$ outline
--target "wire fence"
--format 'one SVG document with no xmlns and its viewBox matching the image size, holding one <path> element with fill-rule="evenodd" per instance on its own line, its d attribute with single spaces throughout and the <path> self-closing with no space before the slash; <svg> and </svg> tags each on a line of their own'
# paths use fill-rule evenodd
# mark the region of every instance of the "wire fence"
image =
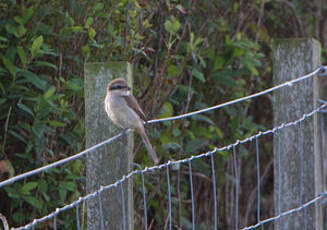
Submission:
<svg viewBox="0 0 327 230">
<path fill-rule="evenodd" d="M 278 215 L 267 219 L 261 220 L 261 207 L 260 200 L 261 192 L 259 139 L 264 136 L 271 135 L 278 137 L 278 148 L 277 155 L 279 163 L 279 167 L 277 170 L 278 180 L 281 181 L 280 156 L 280 150 L 281 141 L 280 134 L 285 128 L 299 126 L 306 120 L 318 113 L 326 113 L 327 109 L 327 101 L 319 100 L 320 105 L 296 120 L 280 124 L 272 129 L 261 131 L 254 135 L 223 147 L 215 148 L 210 151 L 179 160 L 172 160 L 162 164 L 142 169 L 133 170 L 114 183 L 108 185 L 102 186 L 94 192 L 81 197 L 68 205 L 61 207 L 41 218 L 35 219 L 26 225 L 11 229 L 33 229 L 39 224 L 53 219 L 53 228 L 58 229 L 57 216 L 64 211 L 71 209 L 75 209 L 76 213 L 76 229 L 81 229 L 79 205 L 83 202 L 93 198 L 97 198 L 100 217 L 100 224 L 101 230 L 104 230 L 103 204 L 102 203 L 101 194 L 105 191 L 113 189 L 120 189 L 121 195 L 123 230 L 127 229 L 126 216 L 126 208 L 123 183 L 130 178 L 137 176 L 141 176 L 144 216 L 145 230 L 147 230 L 148 216 L 145 182 L 145 174 L 155 171 L 166 169 L 168 213 L 168 228 L 172 230 L 172 204 L 170 174 L 171 174 L 171 167 L 175 165 L 186 164 L 188 165 L 190 191 L 192 210 L 192 229 L 195 229 L 195 209 L 193 177 L 192 172 L 192 162 L 201 158 L 210 158 L 211 166 L 211 171 L 212 189 L 214 197 L 214 217 L 214 229 L 219 229 L 217 190 L 214 161 L 214 157 L 216 153 L 224 151 L 232 151 L 235 185 L 235 212 L 234 221 L 235 229 L 239 229 L 239 181 L 237 153 L 237 147 L 244 143 L 254 142 L 256 154 L 257 183 L 256 187 L 257 193 L 257 223 L 241 229 L 255 229 L 269 223 L 303 210 L 308 207 L 320 201 L 327 196 L 327 191 L 323 192 L 317 196 L 306 202 L 302 202 L 298 207 L 282 212 L 281 209 L 281 187 L 278 183 L 277 211 Z M 179 119 L 183 119 L 198 114 L 227 106 L 250 99 L 267 94 L 285 87 L 291 87 L 296 83 L 313 77 L 318 74 L 325 77 L 327 66 L 322 66 L 310 73 L 301 77 L 281 84 L 257 93 L 208 108 L 177 116 L 166 118 L 148 121 L 148 124 Z M 0 188 L 33 175 L 38 174 L 52 168 L 81 157 L 106 144 L 113 142 L 131 130 L 127 130 L 79 153 L 45 166 L 16 176 L 4 181 L 0 182 Z M 301 158 L 301 167 L 303 167 L 303 158 Z"/>
</svg>

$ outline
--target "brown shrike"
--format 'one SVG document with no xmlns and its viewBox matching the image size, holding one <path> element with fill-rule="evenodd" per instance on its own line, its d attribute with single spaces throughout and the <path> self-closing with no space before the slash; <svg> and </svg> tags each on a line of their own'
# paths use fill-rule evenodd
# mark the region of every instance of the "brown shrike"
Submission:
<svg viewBox="0 0 327 230">
<path fill-rule="evenodd" d="M 118 126 L 124 129 L 131 129 L 136 130 L 141 137 L 147 149 L 148 154 L 153 160 L 156 165 L 159 161 L 156 153 L 150 142 L 145 130 L 143 123 L 145 121 L 145 117 L 144 113 L 138 104 L 136 98 L 131 94 L 129 84 L 123 79 L 119 78 L 113 80 L 108 84 L 106 97 L 104 102 L 105 104 L 105 109 L 110 119 Z"/>
</svg>

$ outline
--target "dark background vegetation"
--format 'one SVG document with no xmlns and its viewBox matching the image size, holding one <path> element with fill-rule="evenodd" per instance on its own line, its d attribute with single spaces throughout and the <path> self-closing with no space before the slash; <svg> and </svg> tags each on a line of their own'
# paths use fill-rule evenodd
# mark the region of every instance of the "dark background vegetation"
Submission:
<svg viewBox="0 0 327 230">
<path fill-rule="evenodd" d="M 126 60 L 134 64 L 135 94 L 146 114 L 151 118 L 171 116 L 203 108 L 250 94 L 271 86 L 272 73 L 271 68 L 272 38 L 314 37 L 322 42 L 323 49 L 327 44 L 327 10 L 323 0 L 304 1 L 270 0 L 168 0 L 164 1 L 138 0 L 105 1 L 85 0 L 0 0 L 0 178 L 4 179 L 66 157 L 84 149 L 83 65 L 87 62 Z M 262 129 L 272 127 L 272 115 L 271 97 L 267 95 L 257 99 L 187 119 L 148 126 L 149 135 L 163 162 L 172 159 L 178 159 L 209 150 L 216 146 L 222 146 L 250 136 Z M 34 218 L 43 216 L 84 194 L 84 160 L 76 160 L 65 165 L 6 187 L 0 190 L 0 212 L 7 217 L 10 225 L 17 226 L 29 222 Z M 256 187 L 255 147 L 252 143 L 238 148 L 240 183 L 240 227 L 256 222 Z M 219 208 L 219 225 L 221 229 L 232 229 L 234 222 L 234 184 L 231 152 L 219 152 L 215 157 L 215 162 Z M 213 199 L 211 177 L 210 159 L 201 159 L 193 162 L 194 191 L 196 204 L 196 222 L 199 229 L 206 229 L 213 224 Z M 183 165 L 171 175 L 172 185 L 174 228 L 189 229 L 191 212 L 187 165 Z M 167 187 L 163 170 L 161 178 L 146 177 L 149 218 L 152 229 L 165 229 L 167 213 Z M 260 142 L 262 182 L 262 204 L 261 217 L 265 218 L 273 215 L 272 187 L 273 183 L 271 150 L 272 142 L 263 138 Z M 141 229 L 143 224 L 142 197 L 139 191 L 141 181 L 135 180 L 135 220 L 137 229 Z M 71 229 L 75 218 L 72 211 L 60 216 L 60 229 Z M 141 145 L 135 160 L 144 166 L 152 164 Z M 47 229 L 46 225 L 40 225 L 41 229 Z"/>
</svg>

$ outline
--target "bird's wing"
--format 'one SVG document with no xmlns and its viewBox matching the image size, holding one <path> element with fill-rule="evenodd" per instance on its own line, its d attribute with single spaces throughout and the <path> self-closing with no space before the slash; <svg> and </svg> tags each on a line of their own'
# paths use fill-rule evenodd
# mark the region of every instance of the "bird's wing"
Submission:
<svg viewBox="0 0 327 230">
<path fill-rule="evenodd" d="M 123 96 L 123 97 L 125 100 L 128 106 L 133 109 L 140 118 L 144 121 L 146 121 L 146 118 L 144 113 L 140 107 L 137 101 L 133 95 L 128 95 L 130 96 Z"/>
</svg>

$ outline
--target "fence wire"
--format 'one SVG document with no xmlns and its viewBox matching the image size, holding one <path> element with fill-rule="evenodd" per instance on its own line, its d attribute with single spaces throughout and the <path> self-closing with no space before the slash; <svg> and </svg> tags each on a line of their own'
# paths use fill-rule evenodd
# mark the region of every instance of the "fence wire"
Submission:
<svg viewBox="0 0 327 230">
<path fill-rule="evenodd" d="M 234 143 L 217 149 L 217 147 L 210 151 L 179 160 L 172 160 L 163 164 L 136 170 L 125 175 L 114 183 L 104 186 L 100 186 L 100 188 L 94 192 L 81 197 L 70 204 L 66 205 L 39 219 L 35 219 L 30 223 L 17 228 L 12 228 L 12 230 L 27 229 L 34 229 L 36 225 L 44 222 L 52 218 L 54 230 L 58 228 L 58 214 L 70 209 L 75 208 L 76 216 L 76 228 L 80 230 L 80 203 L 93 198 L 97 198 L 100 212 L 100 223 L 101 229 L 104 229 L 104 225 L 103 206 L 101 196 L 102 192 L 120 186 L 122 203 L 122 219 L 123 229 L 126 229 L 126 210 L 124 196 L 123 183 L 136 175 L 140 175 L 142 180 L 142 186 L 144 213 L 145 230 L 147 230 L 147 212 L 146 193 L 144 183 L 144 175 L 149 172 L 157 170 L 166 169 L 168 192 L 168 219 L 169 229 L 172 229 L 172 215 L 171 211 L 172 207 L 169 169 L 170 166 L 188 163 L 189 169 L 189 177 L 192 214 L 192 229 L 195 229 L 195 206 L 193 190 L 192 169 L 192 161 L 196 159 L 207 157 L 211 157 L 211 168 L 214 199 L 214 229 L 218 229 L 218 206 L 216 192 L 216 183 L 214 161 L 214 154 L 221 151 L 227 151 L 232 150 L 233 154 L 233 163 L 235 182 L 235 229 L 239 229 L 238 203 L 239 201 L 239 180 L 236 149 L 240 144 L 255 141 L 256 151 L 257 183 L 257 224 L 242 229 L 254 229 L 272 221 L 280 220 L 283 217 L 302 210 L 327 196 L 327 191 L 307 202 L 303 204 L 303 182 L 301 182 L 301 201 L 298 207 L 281 213 L 280 200 L 280 179 L 278 185 L 278 204 L 277 211 L 278 215 L 264 220 L 260 220 L 260 177 L 259 138 L 266 135 L 271 134 L 276 134 L 280 143 L 280 131 L 285 128 L 298 125 L 301 127 L 301 122 L 319 112 L 326 112 L 327 102 L 319 100 L 323 104 L 295 121 L 285 123 L 273 128 L 256 134 L 250 137 L 240 140 L 238 140 Z M 299 78 L 284 83 L 254 94 L 205 109 L 173 117 L 148 121 L 147 123 L 151 123 L 175 120 L 184 118 L 227 106 L 235 103 L 243 101 L 266 94 L 284 87 L 291 86 L 295 83 L 308 79 L 319 73 L 326 74 L 326 66 L 318 68 L 312 72 Z M 22 174 L 4 181 L 0 182 L 0 188 L 14 182 L 39 173 L 67 162 L 81 157 L 88 153 L 125 135 L 130 130 L 127 130 L 77 154 L 37 169 Z M 279 157 L 278 174 L 279 180 L 281 175 L 280 160 L 280 145 L 279 143 L 278 148 Z M 303 138 L 303 134 L 300 134 L 300 138 Z M 301 172 L 303 175 L 302 166 L 301 164 Z M 301 156 L 302 161 L 304 156 Z"/>
<path fill-rule="evenodd" d="M 110 138 L 91 147 L 81 152 L 66 158 L 57 161 L 47 165 L 27 172 L 8 179 L 0 182 L 0 188 L 15 182 L 40 173 L 55 167 L 73 160 L 80 158 L 88 153 L 93 151 L 105 145 L 110 143 L 124 135 L 131 130 L 127 130 L 124 132 L 122 132 L 117 135 Z"/>
<path fill-rule="evenodd" d="M 233 150 L 234 153 L 236 147 L 242 144 L 256 140 L 261 137 L 270 134 L 277 134 L 281 130 L 288 127 L 295 126 L 327 107 L 327 102 L 321 105 L 309 113 L 303 115 L 300 119 L 286 123 L 282 123 L 282 124 L 272 129 L 267 130 L 263 132 L 260 132 L 252 136 L 242 140 L 238 140 L 234 143 L 220 148 L 214 148 L 213 150 L 197 155 L 192 155 L 191 157 L 179 160 L 172 160 L 160 165 L 156 165 L 151 167 L 147 167 L 141 170 L 135 170 L 125 175 L 119 180 L 114 183 L 105 186 L 101 186 L 99 190 L 82 197 L 72 203 L 60 208 L 53 212 L 48 215 L 38 219 L 35 219 L 30 223 L 24 226 L 16 228 L 12 228 L 12 230 L 18 230 L 29 229 L 38 224 L 46 221 L 56 216 L 60 213 L 67 210 L 75 207 L 82 202 L 92 198 L 96 197 L 104 191 L 109 189 L 116 188 L 128 179 L 133 177 L 136 175 L 143 175 L 149 172 L 166 168 L 167 172 L 168 197 L 169 211 L 169 229 L 172 229 L 171 204 L 170 180 L 169 171 L 169 167 L 173 165 L 177 165 L 187 163 L 190 165 L 190 162 L 196 159 L 207 157 L 212 157 L 217 152 Z M 278 211 L 279 215 L 265 220 L 260 221 L 256 225 L 245 228 L 246 229 L 253 229 L 264 224 L 276 220 L 278 220 L 282 217 L 297 212 L 314 203 L 326 196 L 326 193 L 322 193 L 321 195 L 317 197 L 297 208 L 281 213 L 279 208 Z M 238 217 L 235 218 L 235 225 L 238 224 Z M 194 207 L 194 201 L 192 198 L 192 207 Z M 122 201 L 123 209 L 125 209 L 124 201 L 123 203 Z M 123 217 L 123 221 L 125 221 L 126 217 Z M 280 193 L 278 193 L 278 197 L 280 197 Z M 238 229 L 237 225 L 234 227 Z M 256 168 L 259 168 L 258 164 Z M 101 220 L 103 217 L 101 215 Z M 146 206 L 143 208 L 146 209 Z"/>
<path fill-rule="evenodd" d="M 325 197 L 327 197 L 327 192 L 325 191 L 318 196 L 314 198 L 300 206 L 296 208 L 283 212 L 276 216 L 260 221 L 257 224 L 243 228 L 242 229 L 242 230 L 246 230 L 255 229 L 265 224 L 273 221 L 280 220 L 282 217 L 287 216 L 305 209 L 306 208 L 321 200 Z"/>
<path fill-rule="evenodd" d="M 321 66 L 316 69 L 310 73 L 295 79 L 291 80 L 259 92 L 243 97 L 214 106 L 204 109 L 172 117 L 151 120 L 146 122 L 146 124 L 150 124 L 160 122 L 168 121 L 190 117 L 198 114 L 210 111 L 231 105 L 237 103 L 251 99 L 267 94 L 285 87 L 290 87 L 294 85 L 294 84 L 313 77 L 317 74 L 321 76 L 327 76 L 327 66 Z M 106 144 L 108 144 L 128 133 L 131 130 L 127 130 L 122 132 L 117 135 L 112 137 L 81 152 L 50 164 L 30 171 L 0 182 L 0 188 L 4 186 L 42 172 L 73 160 L 80 158 L 90 152 Z"/>
</svg>

